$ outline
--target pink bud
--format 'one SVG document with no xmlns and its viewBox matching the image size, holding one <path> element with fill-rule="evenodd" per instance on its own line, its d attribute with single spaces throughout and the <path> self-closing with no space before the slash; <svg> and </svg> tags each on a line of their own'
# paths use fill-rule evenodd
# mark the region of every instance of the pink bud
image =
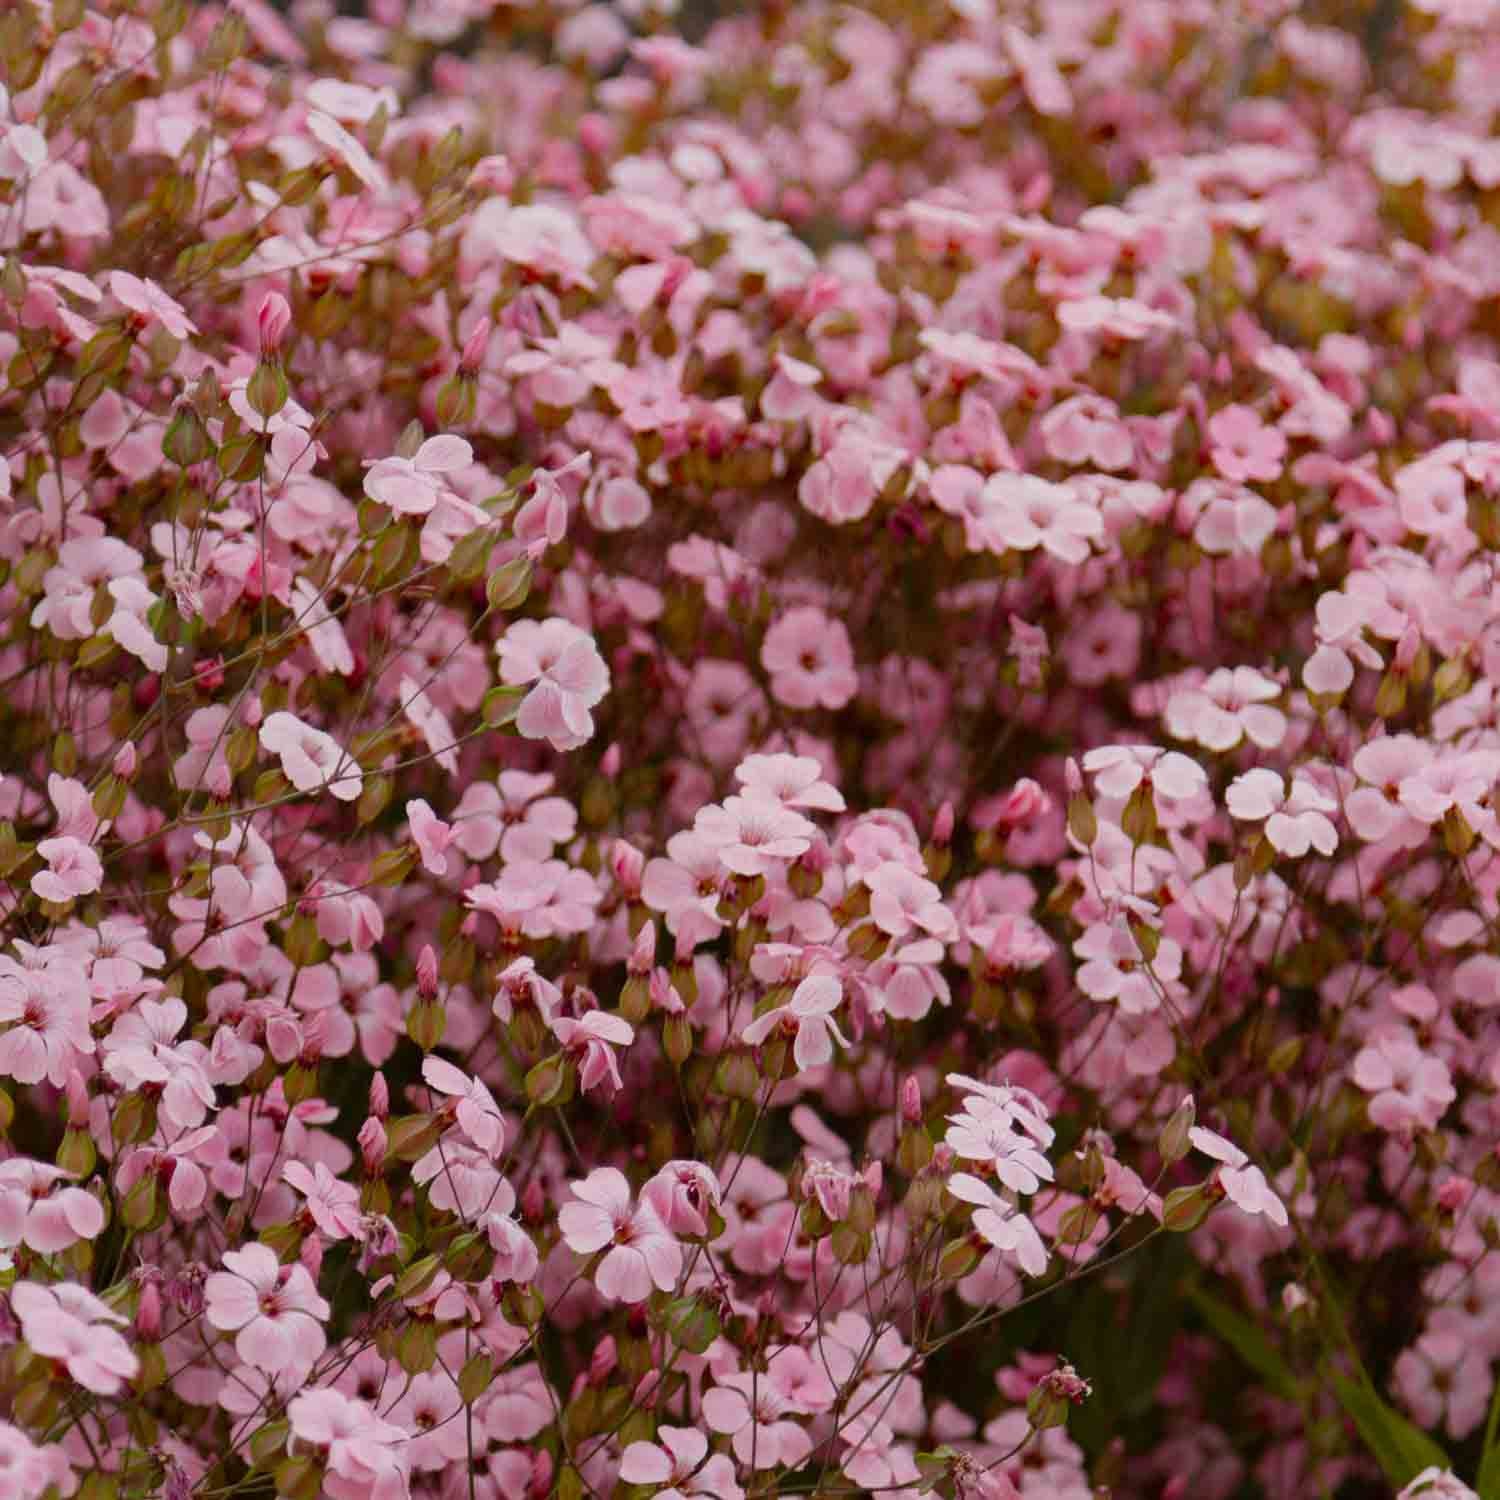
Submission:
<svg viewBox="0 0 1500 1500">
<path fill-rule="evenodd" d="M 1082 774 L 1077 762 L 1073 757 L 1068 757 L 1065 763 L 1065 783 L 1067 792 L 1070 797 L 1079 793 L 1083 790 L 1083 783 Z"/>
<path fill-rule="evenodd" d="M 528 1500 L 546 1500 L 552 1491 L 553 1461 L 550 1455 L 543 1449 L 537 1449 L 533 1455 L 531 1476 L 528 1492 Z"/>
<path fill-rule="evenodd" d="M 622 762 L 622 752 L 618 742 L 613 742 L 606 749 L 600 757 L 599 766 L 600 774 L 606 779 L 612 781 L 618 776 Z"/>
<path fill-rule="evenodd" d="M 611 847 L 609 855 L 609 865 L 612 875 L 628 899 L 633 900 L 638 898 L 645 865 L 644 855 L 623 839 L 616 839 Z"/>
<path fill-rule="evenodd" d="M 955 817 L 952 802 L 945 800 L 939 808 L 934 819 L 931 837 L 932 843 L 940 848 L 946 847 L 950 843 L 953 833 Z"/>
<path fill-rule="evenodd" d="M 112 772 L 123 780 L 130 780 L 134 776 L 137 765 L 137 756 L 134 744 L 128 741 L 120 746 L 112 760 Z"/>
<path fill-rule="evenodd" d="M 1422 643 L 1422 634 L 1415 625 L 1408 625 L 1397 644 L 1393 665 L 1400 672 L 1407 672 L 1414 662 Z"/>
<path fill-rule="evenodd" d="M 938 1142 L 934 1148 L 931 1165 L 939 1174 L 946 1174 L 951 1170 L 956 1157 L 954 1150 L 947 1142 Z"/>
<path fill-rule="evenodd" d="M 523 1216 L 531 1222 L 538 1222 L 544 1217 L 546 1209 L 546 1196 L 540 1182 L 533 1176 L 521 1193 L 520 1205 Z"/>
<path fill-rule="evenodd" d="M 357 1138 L 366 1175 L 379 1176 L 384 1164 L 387 1147 L 387 1137 L 383 1126 L 378 1119 L 371 1117 L 366 1119 L 360 1128 Z"/>
<path fill-rule="evenodd" d="M 628 972 L 632 975 L 641 976 L 650 972 L 654 959 L 656 943 L 656 931 L 654 921 L 648 920 L 644 925 L 634 941 L 627 965 Z"/>
<path fill-rule="evenodd" d="M 257 324 L 260 352 L 263 359 L 270 359 L 279 348 L 291 323 L 292 313 L 287 300 L 279 292 L 271 292 L 263 299 L 257 314 Z"/>
<path fill-rule="evenodd" d="M 685 1006 L 680 994 L 671 982 L 669 970 L 659 967 L 650 973 L 649 992 L 653 1007 L 666 1013 L 676 1015 L 683 1013 Z"/>
<path fill-rule="evenodd" d="M 507 157 L 503 155 L 489 155 L 476 162 L 470 172 L 467 184 L 469 188 L 496 194 L 508 194 L 515 185 L 515 173 Z"/>
<path fill-rule="evenodd" d="M 492 321 L 486 317 L 481 319 L 464 344 L 459 361 L 459 374 L 472 377 L 477 374 L 483 363 L 493 327 Z"/>
<path fill-rule="evenodd" d="M 66 1095 L 68 1103 L 68 1125 L 74 1128 L 86 1128 L 89 1121 L 90 1110 L 87 1089 L 81 1074 L 76 1068 L 69 1072 L 66 1083 Z"/>
<path fill-rule="evenodd" d="M 661 1387 L 661 1371 L 652 1368 L 643 1375 L 634 1392 L 632 1403 L 635 1409 L 648 1411 L 655 1408 Z"/>
<path fill-rule="evenodd" d="M 612 1335 L 606 1335 L 595 1347 L 590 1361 L 589 1380 L 592 1385 L 602 1385 L 617 1365 L 617 1352 L 616 1341 Z"/>
<path fill-rule="evenodd" d="M 1436 1201 L 1439 1207 L 1448 1212 L 1455 1212 L 1464 1207 L 1475 1192 L 1475 1184 L 1467 1178 L 1456 1175 L 1447 1179 L 1437 1190 Z"/>
<path fill-rule="evenodd" d="M 920 1085 L 915 1075 L 909 1075 L 902 1081 L 900 1093 L 900 1109 L 903 1121 L 908 1125 L 917 1125 L 922 1122 L 923 1110 Z"/>
<path fill-rule="evenodd" d="M 431 944 L 423 946 L 418 958 L 416 967 L 418 990 L 421 997 L 426 1001 L 435 998 L 438 992 L 438 960 Z"/>
<path fill-rule="evenodd" d="M 387 1083 L 381 1071 L 376 1069 L 371 1081 L 369 1092 L 369 1114 L 378 1120 L 387 1119 L 389 1112 L 389 1092 Z"/>
<path fill-rule="evenodd" d="M 146 1342 L 158 1342 L 161 1335 L 161 1298 L 156 1284 L 154 1280 L 144 1282 L 140 1291 L 134 1327 L 139 1338 Z"/>
</svg>

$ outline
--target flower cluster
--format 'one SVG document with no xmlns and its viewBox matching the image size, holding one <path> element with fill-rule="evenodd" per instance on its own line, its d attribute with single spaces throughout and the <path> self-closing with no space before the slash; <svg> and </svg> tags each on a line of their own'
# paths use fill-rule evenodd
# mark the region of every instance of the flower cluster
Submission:
<svg viewBox="0 0 1500 1500">
<path fill-rule="evenodd" d="M 679 9 L 677 0 L 382 0 L 357 17 L 321 0 L 17 0 L 0 18 L 0 1479 L 3 1496 L 433 1500 L 865 1494 L 1040 1500 L 1476 1494 L 1500 1475 L 1500 322 L 1500 29 L 1488 1 L 869 0 Z"/>
</svg>

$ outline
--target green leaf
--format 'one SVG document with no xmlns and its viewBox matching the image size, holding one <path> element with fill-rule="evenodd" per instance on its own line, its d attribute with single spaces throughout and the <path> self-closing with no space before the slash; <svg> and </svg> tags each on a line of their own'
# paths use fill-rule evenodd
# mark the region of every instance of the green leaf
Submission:
<svg viewBox="0 0 1500 1500">
<path fill-rule="evenodd" d="M 1221 1301 L 1198 1287 L 1188 1291 L 1189 1299 L 1210 1328 L 1239 1355 L 1242 1360 L 1265 1379 L 1276 1394 L 1290 1401 L 1298 1401 L 1300 1393 L 1297 1376 L 1259 1328 Z"/>
<path fill-rule="evenodd" d="M 1394 1486 L 1402 1487 L 1424 1469 L 1434 1466 L 1444 1471 L 1452 1468 L 1448 1456 L 1435 1442 L 1382 1399 L 1367 1379 L 1353 1379 L 1331 1373 L 1330 1383 L 1339 1401 L 1354 1422 L 1363 1440 L 1380 1465 L 1386 1477 Z"/>
<path fill-rule="evenodd" d="M 703 1355 L 720 1333 L 719 1319 L 713 1307 L 699 1297 L 685 1297 L 671 1301 L 665 1310 L 664 1325 L 672 1340 L 693 1355 Z"/>
</svg>

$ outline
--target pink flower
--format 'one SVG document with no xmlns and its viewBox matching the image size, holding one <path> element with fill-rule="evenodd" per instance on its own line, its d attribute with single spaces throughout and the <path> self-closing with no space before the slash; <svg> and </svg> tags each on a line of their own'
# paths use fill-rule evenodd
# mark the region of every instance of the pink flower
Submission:
<svg viewBox="0 0 1500 1500">
<path fill-rule="evenodd" d="M 980 1179 L 971 1174 L 960 1172 L 948 1179 L 947 1189 L 953 1196 L 975 1207 L 973 1226 L 991 1246 L 1012 1256 L 1029 1275 L 1040 1276 L 1046 1272 L 1048 1256 L 1039 1233 L 1028 1217 L 1010 1204 Z"/>
<path fill-rule="evenodd" d="M 1230 1201 L 1248 1215 L 1264 1215 L 1281 1228 L 1288 1227 L 1289 1217 L 1285 1206 L 1269 1185 L 1260 1169 L 1250 1164 L 1247 1156 L 1225 1138 L 1200 1126 L 1193 1126 L 1189 1133 L 1194 1147 L 1221 1164 L 1214 1172 L 1213 1177 Z"/>
<path fill-rule="evenodd" d="M 285 1163 L 282 1170 L 283 1179 L 303 1197 L 305 1212 L 319 1232 L 333 1240 L 364 1237 L 358 1189 L 336 1178 L 324 1162 L 315 1162 L 311 1169 L 300 1161 Z"/>
<path fill-rule="evenodd" d="M 1044 1153 L 1056 1137 L 1040 1101 L 1024 1089 L 1009 1085 L 991 1085 L 957 1074 L 948 1074 L 948 1082 L 967 1094 L 960 1113 L 949 1116 L 945 1144 L 961 1159 L 983 1163 L 1010 1190 L 1028 1195 L 1038 1192 L 1043 1182 L 1053 1180 L 1053 1168 Z"/>
<path fill-rule="evenodd" d="M 864 882 L 870 893 L 870 916 L 877 928 L 893 938 L 904 938 L 916 930 L 925 933 L 941 942 L 952 942 L 959 933 L 956 919 L 944 903 L 938 886 L 896 861 L 885 861 L 865 875 Z"/>
<path fill-rule="evenodd" d="M 452 818 L 452 842 L 472 860 L 481 861 L 499 853 L 503 861 L 547 861 L 557 845 L 569 842 L 577 831 L 577 811 L 566 798 L 546 795 L 556 786 L 554 776 L 507 769 L 501 772 L 495 783 L 475 782 L 466 787 Z"/>
<path fill-rule="evenodd" d="M 579 1085 L 586 1093 L 607 1083 L 612 1094 L 623 1085 L 613 1048 L 628 1045 L 634 1040 L 634 1028 L 620 1016 L 600 1011 L 591 1011 L 578 1020 L 558 1016 L 550 1021 L 551 1029 L 566 1053 L 577 1063 L 579 1070 Z"/>
<path fill-rule="evenodd" d="M 1068 485 L 1051 483 L 1034 475 L 1004 472 L 993 475 L 985 484 L 983 496 L 986 507 L 985 534 L 995 545 L 994 550 L 1030 551 L 1039 547 L 1060 562 L 1077 565 L 1089 557 L 1090 543 L 1103 538 L 1103 519 L 1094 505 L 1076 495 Z"/>
<path fill-rule="evenodd" d="M 1424 1428 L 1436 1428 L 1440 1423 L 1452 1439 L 1461 1441 L 1483 1424 L 1493 1388 L 1489 1354 L 1457 1333 L 1428 1331 L 1410 1348 L 1397 1357 L 1391 1374 L 1404 1403 Z M 1435 1500 L 1443 1492 L 1429 1489 L 1425 1492 Z"/>
<path fill-rule="evenodd" d="M 588 1256 L 607 1249 L 595 1272 L 594 1281 L 600 1293 L 610 1301 L 637 1303 L 646 1300 L 653 1287 L 664 1292 L 673 1290 L 682 1269 L 681 1248 L 654 1211 L 644 1202 L 632 1209 L 629 1185 L 622 1172 L 605 1166 L 592 1172 L 583 1181 L 570 1184 L 575 1201 L 564 1205 L 557 1218 L 566 1244 L 577 1254 Z"/>
<path fill-rule="evenodd" d="M 442 876 L 447 875 L 449 863 L 447 849 L 454 840 L 452 827 L 438 818 L 425 800 L 415 799 L 407 803 L 405 809 L 412 840 L 420 854 L 424 868 L 433 875 Z"/>
<path fill-rule="evenodd" d="M 127 1321 L 79 1284 L 64 1281 L 48 1288 L 29 1281 L 20 1281 L 10 1291 L 10 1305 L 20 1324 L 21 1339 L 38 1355 L 62 1364 L 76 1383 L 100 1395 L 113 1395 L 140 1369 L 137 1356 L 116 1329 Z"/>
<path fill-rule="evenodd" d="M 1208 433 L 1211 460 L 1222 475 L 1233 481 L 1273 481 L 1281 476 L 1288 441 L 1279 429 L 1265 425 L 1255 411 L 1243 405 L 1234 404 L 1221 409 L 1208 422 Z"/>
<path fill-rule="evenodd" d="M 807 811 L 844 812 L 845 804 L 842 794 L 823 779 L 824 771 L 819 761 L 813 757 L 778 753 L 753 755 L 744 759 L 735 769 L 735 777 L 741 784 L 745 798 L 772 801 L 787 807 Z"/>
<path fill-rule="evenodd" d="M 278 711 L 268 715 L 258 731 L 261 746 L 279 757 L 283 773 L 295 788 L 304 792 L 325 788 L 340 801 L 354 801 L 360 796 L 363 783 L 359 764 L 331 736 L 304 723 L 288 711 Z"/>
<path fill-rule="evenodd" d="M 155 283 L 121 270 L 114 270 L 107 277 L 109 291 L 120 304 L 136 315 L 143 325 L 158 323 L 175 339 L 184 340 L 198 331 L 181 306 Z"/>
<path fill-rule="evenodd" d="M 601 701 L 609 689 L 609 671 L 591 635 L 565 620 L 554 618 L 541 621 L 523 620 L 513 623 L 497 646 L 502 680 L 511 685 L 535 684 L 520 706 L 515 722 L 519 732 L 527 738 L 548 740 L 559 751 L 579 748 L 594 734 L 594 724 L 590 709 Z"/>
<path fill-rule="evenodd" d="M 713 1431 L 732 1436 L 732 1449 L 741 1463 L 757 1470 L 798 1467 L 813 1449 L 812 1439 L 802 1425 L 789 1418 L 806 1413 L 803 1403 L 781 1392 L 763 1372 L 758 1377 L 747 1373 L 730 1373 L 717 1377 L 717 1384 L 702 1396 L 703 1419 Z"/>
<path fill-rule="evenodd" d="M 95 1052 L 95 1044 L 89 1030 L 90 997 L 87 977 L 81 967 L 69 960 L 52 958 L 42 967 L 25 967 L 7 956 L 0 956 L 0 1022 L 16 1022 L 0 1035 L 0 1074 L 30 1085 L 46 1080 L 61 1088 L 82 1055 Z"/>
<path fill-rule="evenodd" d="M 1268 705 L 1284 692 L 1278 683 L 1248 667 L 1215 669 L 1199 687 L 1174 693 L 1167 706 L 1165 722 L 1171 734 L 1180 740 L 1196 742 L 1213 751 L 1229 751 L 1246 737 L 1263 750 L 1279 747 L 1287 731 L 1287 718 L 1281 711 Z"/>
<path fill-rule="evenodd" d="M 321 1486 L 331 1500 L 409 1500 L 408 1436 L 404 1430 L 379 1418 L 367 1403 L 326 1386 L 297 1393 L 287 1405 L 287 1415 L 294 1437 L 318 1453 L 326 1467 Z"/>
<path fill-rule="evenodd" d="M 1379 1031 L 1354 1058 L 1349 1074 L 1358 1087 L 1372 1096 L 1367 1107 L 1371 1123 L 1384 1130 L 1409 1136 L 1418 1130 L 1433 1131 L 1457 1095 L 1448 1068 L 1441 1058 L 1425 1053 L 1405 1027 Z"/>
<path fill-rule="evenodd" d="M 1074 954 L 1085 960 L 1075 975 L 1078 988 L 1094 1000 L 1115 1002 L 1124 1013 L 1143 1016 L 1159 1009 L 1164 995 L 1169 998 L 1175 994 L 1182 967 L 1182 948 L 1170 938 L 1160 938 L 1155 954 L 1148 960 L 1125 921 L 1095 923 L 1073 945 Z"/>
<path fill-rule="evenodd" d="M 61 904 L 99 889 L 103 879 L 103 864 L 94 849 L 77 839 L 65 837 L 43 840 L 37 846 L 37 851 L 50 867 L 45 871 L 39 872 L 31 878 L 31 889 L 45 900 Z"/>
<path fill-rule="evenodd" d="M 82 1188 L 70 1185 L 73 1175 L 63 1169 L 18 1156 L 0 1164 L 0 1247 L 11 1248 L 22 1244 L 43 1255 L 52 1255 L 82 1240 L 92 1240 L 102 1232 L 105 1222 L 104 1208 L 96 1196 Z"/>
<path fill-rule="evenodd" d="M 505 1124 L 497 1104 L 486 1085 L 478 1078 L 469 1078 L 457 1067 L 435 1056 L 428 1056 L 423 1060 L 422 1077 L 429 1086 L 457 1102 L 449 1105 L 460 1128 L 473 1144 L 492 1158 L 499 1156 L 504 1146 Z"/>
<path fill-rule="evenodd" d="M 1226 792 L 1226 805 L 1232 817 L 1242 820 L 1265 821 L 1266 836 L 1279 853 L 1296 858 L 1305 855 L 1311 847 L 1330 857 L 1337 847 L 1337 833 L 1328 814 L 1336 810 L 1337 802 L 1304 777 L 1294 777 L 1289 794 L 1280 774 L 1262 766 L 1238 776 Z"/>
<path fill-rule="evenodd" d="M 695 821 L 693 832 L 715 848 L 719 861 L 731 872 L 749 878 L 783 867 L 807 851 L 817 833 L 816 824 L 780 803 L 733 795 L 720 804 L 702 808 Z"/>
<path fill-rule="evenodd" d="M 724 1454 L 708 1455 L 708 1439 L 697 1429 L 664 1426 L 657 1429 L 660 1444 L 638 1441 L 625 1447 L 620 1466 L 620 1478 L 628 1484 L 653 1486 L 658 1500 L 687 1500 L 691 1496 L 710 1496 L 720 1500 L 743 1500 L 744 1490 L 736 1483 L 733 1462 Z"/>
<path fill-rule="evenodd" d="M 770 1010 L 744 1027 L 740 1038 L 749 1045 L 759 1046 L 776 1030 L 793 1039 L 793 1058 L 799 1070 L 820 1066 L 833 1060 L 833 1039 L 843 1046 L 849 1045 L 832 1018 L 842 1000 L 842 983 L 832 975 L 814 975 L 801 981 L 787 1004 Z"/>
<path fill-rule="evenodd" d="M 1185 755 L 1148 745 L 1114 745 L 1089 751 L 1083 758 L 1083 768 L 1094 776 L 1096 789 L 1101 796 L 1113 799 L 1126 799 L 1144 782 L 1157 794 L 1168 799 L 1183 800 L 1195 797 L 1207 788 L 1207 776 L 1202 767 Z"/>
<path fill-rule="evenodd" d="M 450 434 L 443 434 L 425 440 L 411 458 L 395 456 L 375 461 L 366 473 L 363 487 L 365 495 L 400 515 L 427 515 L 449 487 L 442 476 L 468 468 L 473 462 L 473 450 L 465 439 Z"/>
<path fill-rule="evenodd" d="M 327 1346 L 323 1323 L 330 1315 L 330 1306 L 319 1294 L 307 1270 L 300 1264 L 281 1266 L 274 1251 L 258 1242 L 225 1252 L 222 1258 L 223 1270 L 210 1275 L 205 1282 L 205 1314 L 212 1327 L 236 1334 L 235 1349 L 245 1363 L 273 1374 L 291 1365 L 309 1370 Z"/>
<path fill-rule="evenodd" d="M 771 675 L 771 692 L 780 702 L 797 709 L 840 709 L 852 699 L 857 688 L 853 651 L 845 626 L 813 606 L 805 606 L 786 611 L 766 633 L 760 655 L 762 664 Z"/>
</svg>

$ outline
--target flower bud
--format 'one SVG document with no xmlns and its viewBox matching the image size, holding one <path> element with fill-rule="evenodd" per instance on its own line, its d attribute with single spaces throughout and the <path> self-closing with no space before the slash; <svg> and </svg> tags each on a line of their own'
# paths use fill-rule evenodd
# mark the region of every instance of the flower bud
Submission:
<svg viewBox="0 0 1500 1500">
<path fill-rule="evenodd" d="M 381 1122 L 389 1116 L 389 1089 L 382 1071 L 377 1069 L 372 1078 L 369 1091 L 369 1114 Z"/>
<path fill-rule="evenodd" d="M 483 317 L 465 342 L 459 358 L 459 372 L 461 376 L 472 378 L 477 374 L 483 364 L 493 326 L 489 317 Z"/>
<path fill-rule="evenodd" d="M 365 1171 L 368 1176 L 378 1176 L 383 1170 L 387 1147 L 386 1131 L 380 1120 L 372 1116 L 366 1119 L 360 1128 L 357 1138 Z"/>
<path fill-rule="evenodd" d="M 900 1089 L 900 1111 L 903 1122 L 908 1125 L 918 1125 L 922 1122 L 923 1112 L 920 1084 L 916 1076 L 909 1074 L 902 1082 Z"/>
<path fill-rule="evenodd" d="M 423 945 L 417 961 L 417 982 L 419 995 L 425 1000 L 433 1000 L 438 992 L 439 968 L 437 957 L 431 944 Z"/>
<path fill-rule="evenodd" d="M 161 1296 L 155 1281 L 148 1280 L 142 1285 L 139 1296 L 135 1321 L 135 1332 L 142 1341 L 153 1343 L 158 1342 L 161 1335 Z"/>
<path fill-rule="evenodd" d="M 135 776 L 138 760 L 134 744 L 128 741 L 120 746 L 112 760 L 112 770 L 114 775 L 125 781 L 131 780 Z"/>
<path fill-rule="evenodd" d="M 257 313 L 257 330 L 260 353 L 263 360 L 268 360 L 276 356 L 291 324 L 292 312 L 287 300 L 278 292 L 270 292 L 262 301 Z"/>
</svg>

